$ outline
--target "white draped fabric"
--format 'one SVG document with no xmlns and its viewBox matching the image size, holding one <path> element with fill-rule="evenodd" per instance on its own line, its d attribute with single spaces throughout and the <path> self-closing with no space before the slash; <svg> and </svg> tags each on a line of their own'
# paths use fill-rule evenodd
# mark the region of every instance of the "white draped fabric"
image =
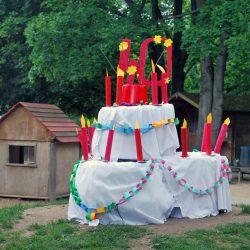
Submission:
<svg viewBox="0 0 250 250">
<path fill-rule="evenodd" d="M 215 216 L 222 209 L 228 212 L 232 211 L 230 191 L 227 177 L 221 185 L 210 194 L 200 196 L 190 192 L 178 184 L 170 173 L 166 170 L 157 166 L 150 177 L 148 181 L 140 192 L 123 204 L 119 205 L 119 211 L 115 210 L 99 217 L 101 224 L 121 224 L 140 225 L 152 223 L 157 224 L 164 223 L 169 216 L 177 217 L 200 218 L 211 215 Z M 93 160 L 94 161 L 81 162 L 77 172 L 75 181 L 81 201 L 89 207 L 101 207 L 109 204 L 112 202 L 118 203 L 124 192 L 131 190 L 139 181 L 149 167 L 149 163 L 121 162 L 105 162 Z M 199 189 L 206 189 L 213 186 L 220 176 L 221 160 L 221 156 L 207 156 L 200 153 L 189 153 L 189 158 L 183 158 L 177 153 L 172 156 L 163 157 L 167 166 L 171 166 L 175 172 L 193 186 Z M 76 204 L 72 196 L 70 196 L 68 214 L 68 218 L 87 223 L 85 211 Z"/>
<path fill-rule="evenodd" d="M 174 108 L 172 104 L 165 104 L 160 106 L 155 106 L 149 105 L 129 107 L 124 106 L 116 107 L 104 107 L 99 111 L 98 122 L 105 125 L 111 125 L 116 128 L 121 127 L 129 127 L 134 128 L 137 119 L 141 128 L 153 123 L 175 118 Z M 179 143 L 176 128 L 174 122 L 161 127 L 153 129 L 146 133 L 142 134 L 142 143 L 144 159 L 151 159 L 152 157 L 161 158 L 164 156 L 174 154 L 179 145 Z M 115 131 L 113 141 L 111 160 L 116 161 L 119 159 L 137 159 L 134 135 L 123 134 Z M 103 159 L 105 154 L 108 132 L 104 130 L 96 129 L 92 141 L 92 152 L 96 159 Z"/>
</svg>

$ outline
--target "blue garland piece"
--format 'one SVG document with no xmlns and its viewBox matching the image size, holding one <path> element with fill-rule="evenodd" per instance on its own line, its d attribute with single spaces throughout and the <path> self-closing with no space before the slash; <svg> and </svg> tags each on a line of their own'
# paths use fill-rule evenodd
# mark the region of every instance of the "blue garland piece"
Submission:
<svg viewBox="0 0 250 250">
<path fill-rule="evenodd" d="M 134 128 L 130 127 L 115 127 L 114 129 L 115 131 L 123 134 L 130 135 L 134 134 Z M 113 129 L 113 126 L 110 124 L 93 123 L 92 126 L 93 127 L 96 129 L 105 130 L 109 130 Z M 148 132 L 154 128 L 151 123 L 147 125 L 143 126 L 140 129 L 141 133 L 143 134 Z M 179 122 L 178 118 L 174 118 L 174 124 L 177 125 L 179 124 Z M 168 123 L 163 126 L 170 124 Z"/>
</svg>

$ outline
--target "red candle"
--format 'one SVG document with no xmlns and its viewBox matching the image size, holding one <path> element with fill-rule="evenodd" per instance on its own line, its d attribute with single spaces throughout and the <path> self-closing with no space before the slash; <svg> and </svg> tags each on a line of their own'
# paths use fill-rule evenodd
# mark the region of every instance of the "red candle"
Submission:
<svg viewBox="0 0 250 250">
<path fill-rule="evenodd" d="M 119 60 L 119 64 L 120 68 L 124 71 L 127 69 L 129 61 L 131 46 L 131 40 L 126 39 L 122 39 L 120 44 L 119 45 L 120 56 Z"/>
<path fill-rule="evenodd" d="M 204 123 L 203 135 L 202 139 L 201 152 L 206 152 L 206 142 L 207 138 L 206 140 L 207 134 L 206 135 L 207 131 L 207 125 L 208 124 Z"/>
<path fill-rule="evenodd" d="M 157 73 L 153 73 L 155 72 L 151 73 L 152 90 L 152 104 L 154 105 L 158 105 L 158 93 L 157 78 Z"/>
<path fill-rule="evenodd" d="M 210 112 L 209 115 L 207 117 L 206 132 L 206 153 L 207 155 L 211 155 L 212 151 L 212 115 Z"/>
<path fill-rule="evenodd" d="M 219 154 L 221 150 L 221 147 L 225 137 L 227 130 L 229 123 L 230 125 L 230 120 L 231 119 L 227 118 L 222 125 L 221 128 L 219 135 L 217 139 L 217 141 L 214 149 L 214 153 L 218 153 Z"/>
<path fill-rule="evenodd" d="M 134 86 L 135 86 L 137 85 L 129 84 L 124 84 L 122 88 L 122 102 L 131 103 L 132 103 L 133 91 Z"/>
<path fill-rule="evenodd" d="M 162 74 L 161 75 L 161 89 L 162 103 L 168 103 L 168 85 L 170 81 L 167 73 L 165 73 L 165 69 L 161 66 L 157 64 L 157 66 L 160 70 Z"/>
<path fill-rule="evenodd" d="M 92 142 L 93 136 L 95 129 L 95 128 L 91 126 L 89 119 L 87 121 L 88 132 L 89 146 L 89 151 L 92 156 Z"/>
<path fill-rule="evenodd" d="M 141 141 L 141 135 L 138 121 L 136 121 L 135 130 L 134 128 L 135 137 L 136 147 L 137 157 L 137 161 L 139 162 L 143 162 L 142 144 Z"/>
<path fill-rule="evenodd" d="M 137 102 L 143 101 L 141 102 L 145 103 L 148 103 L 148 94 L 147 87 L 146 85 L 138 84 L 140 85 L 135 85 L 137 90 Z"/>
<path fill-rule="evenodd" d="M 169 78 L 168 78 L 166 73 L 163 73 L 162 75 L 163 83 L 161 87 L 162 101 L 164 103 L 168 103 L 168 85 L 170 81 Z"/>
<path fill-rule="evenodd" d="M 181 128 L 181 135 L 182 151 L 182 157 L 188 157 L 187 150 L 188 152 L 188 134 L 187 123 L 185 119 L 184 118 L 183 125 Z"/>
<path fill-rule="evenodd" d="M 113 138 L 114 133 L 114 129 L 110 129 L 112 130 L 109 130 L 107 142 L 106 147 L 105 155 L 104 160 L 106 161 L 110 161 L 110 157 L 112 148 Z"/>
<path fill-rule="evenodd" d="M 83 115 L 82 114 L 81 121 L 82 128 L 81 128 L 82 148 L 84 159 L 86 162 L 88 159 L 88 154 L 89 154 L 88 150 L 88 146 L 87 131 L 85 125 L 85 120 Z"/>
<path fill-rule="evenodd" d="M 155 66 L 152 60 L 151 59 L 152 70 L 151 77 L 151 81 L 152 97 L 152 104 L 154 105 L 158 105 L 158 92 L 157 79 L 158 81 L 157 77 L 157 73 L 155 71 Z"/>
<path fill-rule="evenodd" d="M 107 74 L 105 77 L 105 89 L 106 103 L 106 107 L 110 107 L 111 105 L 111 78 L 108 74 L 108 71 Z"/>
<path fill-rule="evenodd" d="M 122 70 L 118 67 L 117 68 L 117 82 L 116 97 L 116 103 L 119 107 L 121 105 L 122 99 L 122 89 L 124 82 L 124 71 Z"/>
</svg>

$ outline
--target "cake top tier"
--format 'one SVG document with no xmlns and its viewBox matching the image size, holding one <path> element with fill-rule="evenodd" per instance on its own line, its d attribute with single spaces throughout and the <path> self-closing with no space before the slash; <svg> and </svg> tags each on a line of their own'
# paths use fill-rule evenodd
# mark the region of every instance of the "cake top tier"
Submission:
<svg viewBox="0 0 250 250">
<path fill-rule="evenodd" d="M 152 38 L 148 38 L 141 44 L 139 60 L 132 59 L 130 58 L 131 40 L 126 39 L 122 39 L 119 45 L 120 56 L 119 63 L 117 67 L 116 101 L 115 102 L 119 107 L 124 102 L 131 104 L 136 104 L 140 102 L 147 104 L 148 102 L 148 87 L 151 87 L 152 99 L 152 105 L 158 105 L 159 101 L 157 96 L 161 96 L 162 102 L 167 104 L 168 100 L 167 86 L 170 81 L 172 58 L 172 39 L 162 37 L 158 35 Z M 152 70 L 151 74 L 146 74 L 146 62 L 148 47 L 150 44 L 157 45 L 158 49 L 162 45 L 162 52 L 160 58 L 150 58 L 149 62 Z M 106 93 L 106 106 L 111 106 L 111 78 L 107 75 L 105 79 Z M 159 61 L 162 61 L 163 51 L 166 51 L 166 65 L 158 65 Z M 161 89 L 161 95 L 158 95 L 159 86 Z M 138 84 L 134 84 L 137 80 Z"/>
</svg>

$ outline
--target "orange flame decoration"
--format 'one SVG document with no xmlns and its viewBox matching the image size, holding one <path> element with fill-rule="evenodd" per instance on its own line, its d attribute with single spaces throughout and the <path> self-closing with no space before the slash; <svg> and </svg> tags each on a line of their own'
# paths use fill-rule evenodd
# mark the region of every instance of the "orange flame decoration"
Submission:
<svg viewBox="0 0 250 250">
<path fill-rule="evenodd" d="M 212 122 L 212 114 L 210 112 L 207 117 L 207 123 L 211 124 Z"/>
<path fill-rule="evenodd" d="M 230 123 L 230 119 L 228 118 L 226 118 L 224 122 L 224 124 L 228 126 Z"/>
<path fill-rule="evenodd" d="M 151 62 L 152 72 L 155 73 L 155 66 L 153 60 L 151 60 Z"/>
<path fill-rule="evenodd" d="M 139 128 L 139 124 L 138 120 L 136 120 L 135 129 L 139 129 L 140 127 Z"/>
<path fill-rule="evenodd" d="M 83 115 L 81 117 L 81 124 L 82 128 L 85 128 L 85 119 Z"/>
<path fill-rule="evenodd" d="M 157 68 L 158 67 L 162 73 L 165 73 L 166 72 L 164 68 L 160 65 L 156 64 Z"/>
<path fill-rule="evenodd" d="M 186 122 L 185 117 L 183 123 L 182 128 L 187 128 L 187 120 Z"/>
</svg>

